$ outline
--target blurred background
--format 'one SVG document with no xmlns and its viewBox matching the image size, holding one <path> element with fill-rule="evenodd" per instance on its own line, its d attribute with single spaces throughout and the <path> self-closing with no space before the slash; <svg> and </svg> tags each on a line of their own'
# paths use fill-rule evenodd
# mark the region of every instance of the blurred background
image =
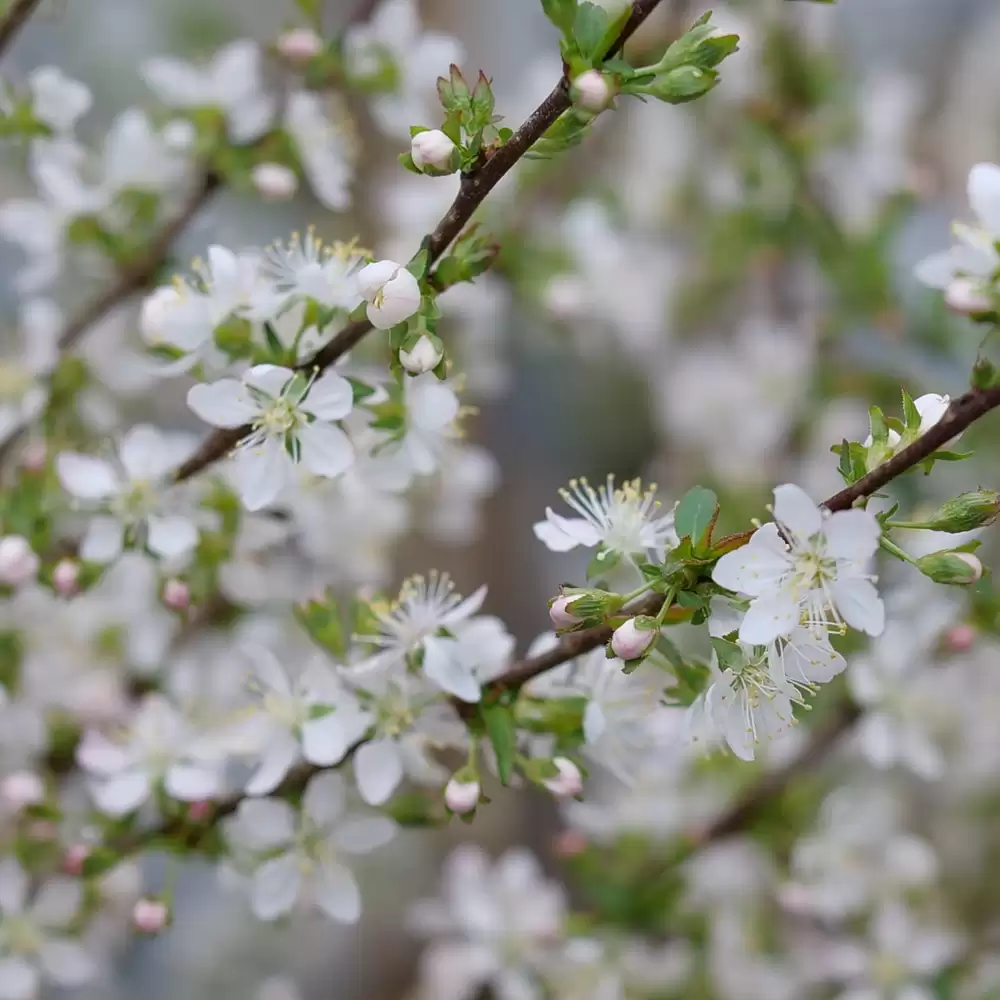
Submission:
<svg viewBox="0 0 1000 1000">
<path fill-rule="evenodd" d="M 452 573 L 465 594 L 488 582 L 487 612 L 504 618 L 524 649 L 547 625 L 546 602 L 561 582 L 582 579 L 587 556 L 553 555 L 535 540 L 531 528 L 570 477 L 643 476 L 670 504 L 695 482 L 715 489 L 734 530 L 762 511 L 774 484 L 793 480 L 819 499 L 840 487 L 831 444 L 865 437 L 870 402 L 897 413 L 898 391 L 960 393 L 981 338 L 972 323 L 950 314 L 911 275 L 920 258 L 948 245 L 950 220 L 968 215 L 964 186 L 971 165 L 1000 156 L 1000 7 L 992 0 L 841 0 L 834 6 L 774 0 L 719 1 L 715 20 L 743 39 L 717 90 L 690 108 L 629 102 L 604 117 L 582 146 L 554 160 L 530 163 L 491 197 L 482 219 L 505 248 L 497 266 L 476 285 L 457 288 L 444 299 L 446 341 L 456 343 L 468 376 L 469 438 L 484 448 L 480 462 L 429 494 L 417 525 L 369 582 L 393 590 L 404 574 L 433 565 Z M 497 788 L 474 824 L 401 836 L 363 875 L 366 911 L 360 927 L 344 930 L 316 916 L 278 929 L 257 924 L 205 867 L 182 872 L 175 927 L 160 939 L 134 941 L 122 951 L 117 976 L 89 995 L 171 1000 L 247 996 L 281 1000 L 296 986 L 306 1000 L 393 1000 L 411 995 L 419 950 L 403 919 L 409 903 L 436 888 L 442 859 L 457 842 L 473 839 L 495 854 L 514 843 L 533 847 L 551 871 L 566 873 L 555 846 L 568 821 L 543 795 Z M 95 106 L 77 131 L 92 144 L 125 107 L 152 103 L 137 69 L 152 54 L 204 57 L 233 38 L 268 40 L 300 21 L 290 0 L 47 0 L 6 58 L 6 75 L 15 82 L 40 65 L 55 64 L 92 88 Z M 448 205 L 456 183 L 406 174 L 395 161 L 404 146 L 379 134 L 361 100 L 349 106 L 362 152 L 351 211 L 335 217 L 304 193 L 289 204 L 274 205 L 226 192 L 186 230 L 175 253 L 180 269 L 210 243 L 255 247 L 312 224 L 325 238 L 351 239 L 405 260 Z M 482 68 L 493 79 L 499 112 L 516 126 L 558 80 L 557 38 L 535 0 L 420 0 L 425 23 L 461 39 L 467 76 Z M 932 504 L 962 487 L 995 486 L 1000 436 L 995 422 L 971 434 L 980 456 L 926 481 L 913 477 L 900 488 L 909 504 Z M 176 384 L 117 386 L 122 409 L 198 431 Z M 707 8 L 699 2 L 668 0 L 632 44 L 653 51 Z M 137 343 L 134 302 L 95 340 L 101 351 Z M 2 161 L 0 199 L 33 190 L 16 149 Z M 729 1000 L 776 995 L 748 980 L 709 989 Z M 324 25 L 331 36 L 351 17 L 352 2 L 325 0 Z M 94 285 L 80 274 L 58 290 L 65 303 L 81 298 Z M 17 247 L 0 243 L 0 269 L 9 274 L 20 261 Z M 959 857 L 972 841 L 964 828 L 942 835 Z M 952 808 L 921 785 L 906 806 L 930 797 L 931 813 Z M 973 836 L 983 875 L 996 879 L 979 831 Z M 986 765 L 977 797 L 996 800 L 997 790 Z M 0 290 L 9 318 L 17 301 L 6 283 Z M 984 661 L 1000 669 L 994 647 Z"/>
</svg>

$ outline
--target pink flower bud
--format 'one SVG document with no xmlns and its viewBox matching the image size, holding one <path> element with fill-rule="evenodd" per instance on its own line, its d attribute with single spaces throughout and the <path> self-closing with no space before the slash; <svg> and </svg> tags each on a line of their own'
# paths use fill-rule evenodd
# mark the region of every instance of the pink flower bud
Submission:
<svg viewBox="0 0 1000 1000">
<path fill-rule="evenodd" d="M 612 635 L 611 646 L 613 653 L 619 658 L 626 661 L 635 659 L 643 655 L 649 648 L 655 640 L 658 634 L 658 629 L 640 629 L 635 623 L 635 619 L 629 619 L 616 629 Z"/>
<path fill-rule="evenodd" d="M 19 535 L 8 535 L 0 539 L 0 583 L 16 587 L 33 580 L 37 574 L 40 562 L 26 538 Z"/>
<path fill-rule="evenodd" d="M 456 148 L 455 143 L 443 132 L 439 130 L 427 130 L 419 133 L 412 137 L 410 154 L 415 166 L 422 171 L 428 168 L 437 173 L 450 173 L 457 169 L 457 165 L 453 165 L 453 154 Z"/>
<path fill-rule="evenodd" d="M 133 911 L 133 923 L 137 930 L 147 934 L 157 934 L 165 928 L 169 919 L 169 911 L 166 905 L 159 901 L 147 899 L 141 899 L 135 903 Z"/>
<path fill-rule="evenodd" d="M 567 606 L 575 600 L 578 595 L 565 595 L 555 599 L 550 606 L 549 611 L 550 619 L 554 627 L 558 630 L 566 629 L 580 623 L 581 619 L 567 610 Z"/>
<path fill-rule="evenodd" d="M 974 646 L 977 635 L 976 631 L 970 624 L 962 623 L 954 626 L 948 630 L 945 637 L 948 648 L 954 652 L 966 652 Z"/>
<path fill-rule="evenodd" d="M 169 579 L 164 585 L 162 595 L 163 603 L 173 611 L 184 611 L 189 608 L 191 599 L 189 586 L 183 581 L 178 579 Z"/>
<path fill-rule="evenodd" d="M 188 816 L 191 821 L 197 823 L 203 822 L 210 818 L 215 804 L 210 800 L 202 800 L 190 804 L 188 808 Z"/>
<path fill-rule="evenodd" d="M 91 850 L 89 846 L 82 844 L 74 844 L 69 847 L 63 859 L 62 868 L 65 873 L 75 876 L 82 875 L 85 861 L 89 857 Z"/>
<path fill-rule="evenodd" d="M 454 813 L 462 815 L 473 811 L 479 803 L 481 788 L 478 781 L 462 781 L 454 777 L 447 784 L 444 795 L 446 806 Z"/>
<path fill-rule="evenodd" d="M 55 591 L 62 597 L 69 597 L 77 591 L 80 569 L 79 564 L 73 559 L 63 559 L 54 567 L 52 579 Z"/>
<path fill-rule="evenodd" d="M 575 103 L 580 107 L 587 111 L 598 113 L 606 109 L 610 103 L 613 96 L 613 91 L 606 78 L 596 68 L 585 71 L 573 81 L 571 92 Z"/>
<path fill-rule="evenodd" d="M 293 197 L 298 187 L 298 178 L 293 170 L 281 164 L 269 162 L 255 165 L 251 172 L 251 179 L 256 189 L 265 201 L 274 202 L 286 201 Z"/>
<path fill-rule="evenodd" d="M 7 806 L 18 812 L 28 806 L 37 804 L 45 800 L 45 788 L 42 779 L 32 772 L 24 771 L 13 773 L 5 777 L 0 785 L 0 795 Z"/>
<path fill-rule="evenodd" d="M 308 28 L 300 28 L 287 31 L 278 38 L 276 45 L 279 54 L 291 63 L 297 65 L 303 65 L 322 53 L 324 46 L 322 38 L 314 31 Z"/>
<path fill-rule="evenodd" d="M 588 846 L 586 838 L 576 830 L 565 830 L 556 837 L 553 847 L 556 855 L 562 858 L 567 858 L 577 856 L 585 852 Z"/>
<path fill-rule="evenodd" d="M 994 309 L 991 299 L 981 289 L 981 285 L 967 278 L 956 278 L 948 286 L 944 293 L 944 299 L 949 308 L 962 315 L 972 315 L 990 312 Z"/>
<path fill-rule="evenodd" d="M 33 472 L 40 472 L 44 470 L 46 464 L 48 451 L 45 442 L 41 441 L 30 442 L 21 453 L 21 465 L 26 471 Z"/>
<path fill-rule="evenodd" d="M 583 786 L 581 773 L 577 765 L 567 758 L 563 757 L 555 757 L 552 762 L 560 772 L 557 776 L 544 780 L 543 783 L 547 790 L 557 797 L 561 798 L 577 796 L 582 792 Z"/>
</svg>

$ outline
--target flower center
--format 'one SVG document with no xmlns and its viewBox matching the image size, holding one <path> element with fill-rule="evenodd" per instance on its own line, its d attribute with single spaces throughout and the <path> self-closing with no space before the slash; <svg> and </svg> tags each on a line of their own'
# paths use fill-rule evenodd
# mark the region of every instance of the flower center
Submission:
<svg viewBox="0 0 1000 1000">
<path fill-rule="evenodd" d="M 142 480 L 133 482 L 129 491 L 119 494 L 111 504 L 111 512 L 121 520 L 127 523 L 134 523 L 142 520 L 156 507 L 156 491 L 154 485 L 150 481 Z"/>
<path fill-rule="evenodd" d="M 262 430 L 269 436 L 282 436 L 293 430 L 302 419 L 288 399 L 282 397 L 275 400 L 261 415 L 257 421 L 257 427 Z"/>
<path fill-rule="evenodd" d="M 262 706 L 265 713 L 280 724 L 290 728 L 295 727 L 305 720 L 306 716 L 297 700 L 291 697 L 281 695 L 273 691 L 269 691 L 263 695 Z"/>
</svg>

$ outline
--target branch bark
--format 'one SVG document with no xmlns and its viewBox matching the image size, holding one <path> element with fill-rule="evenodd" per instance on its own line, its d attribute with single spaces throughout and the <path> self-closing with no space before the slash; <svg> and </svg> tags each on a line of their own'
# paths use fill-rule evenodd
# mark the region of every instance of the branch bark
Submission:
<svg viewBox="0 0 1000 1000">
<path fill-rule="evenodd" d="M 422 243 L 429 253 L 428 267 L 436 263 L 469 221 L 490 192 L 558 118 L 571 107 L 568 78 L 564 75 L 551 92 L 505 144 L 500 146 L 476 171 L 463 175 L 459 192 L 445 216 Z M 246 426 L 233 430 L 219 430 L 208 436 L 198 450 L 174 472 L 173 482 L 180 482 L 190 478 L 226 455 L 252 428 Z M 344 328 L 309 361 L 299 367 L 304 371 L 325 370 L 361 341 L 373 328 L 367 321 L 356 321 Z M 632 13 L 609 54 L 617 52 L 659 5 L 663 0 L 635 0 Z"/>
<path fill-rule="evenodd" d="M 0 56 L 5 51 L 25 24 L 41 0 L 12 0 L 0 20 Z"/>
</svg>

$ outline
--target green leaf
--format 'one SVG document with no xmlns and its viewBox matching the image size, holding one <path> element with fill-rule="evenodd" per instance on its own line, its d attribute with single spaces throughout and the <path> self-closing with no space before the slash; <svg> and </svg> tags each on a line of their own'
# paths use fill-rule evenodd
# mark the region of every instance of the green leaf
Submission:
<svg viewBox="0 0 1000 1000">
<path fill-rule="evenodd" d="M 322 17 L 323 0 L 296 0 L 296 4 L 308 20 L 317 26 L 320 24 Z"/>
<path fill-rule="evenodd" d="M 542 0 L 543 11 L 548 18 L 563 35 L 567 36 L 572 32 L 576 10 L 576 0 Z"/>
<path fill-rule="evenodd" d="M 375 391 L 374 388 L 353 376 L 346 376 L 352 387 L 353 393 L 353 401 L 355 405 L 372 395 Z"/>
<path fill-rule="evenodd" d="M 406 269 L 419 281 L 425 278 L 429 262 L 429 252 L 425 246 L 417 253 L 407 265 Z"/>
<path fill-rule="evenodd" d="M 708 541 L 708 534 L 718 511 L 718 501 L 714 492 L 697 485 L 682 498 L 675 512 L 675 529 L 680 539 L 690 538 L 694 546 Z"/>
<path fill-rule="evenodd" d="M 285 349 L 272 325 L 268 321 L 263 324 L 267 346 L 271 355 L 274 360 L 279 362 L 284 359 Z"/>
<path fill-rule="evenodd" d="M 577 7 L 573 23 L 572 36 L 582 56 L 592 62 L 603 54 L 601 46 L 609 24 L 608 12 L 587 0 Z"/>
<path fill-rule="evenodd" d="M 496 703 L 480 706 L 480 713 L 483 723 L 496 755 L 498 772 L 502 784 L 507 785 L 511 777 L 516 756 L 516 727 L 513 713 L 508 705 Z"/>
</svg>

